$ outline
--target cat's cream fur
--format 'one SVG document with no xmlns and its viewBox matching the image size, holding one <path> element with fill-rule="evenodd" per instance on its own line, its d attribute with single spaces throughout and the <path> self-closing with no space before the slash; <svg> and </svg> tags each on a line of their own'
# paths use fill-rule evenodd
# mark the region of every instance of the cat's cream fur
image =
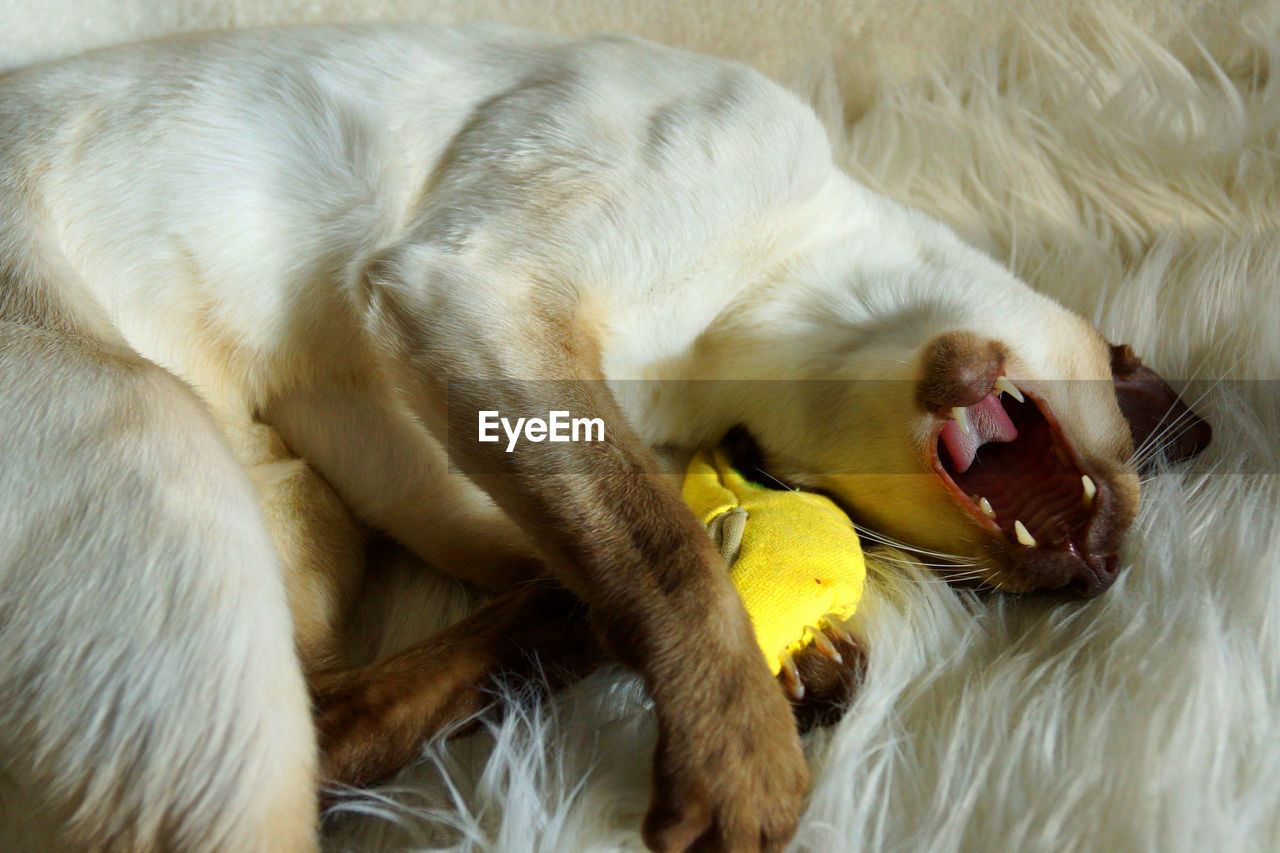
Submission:
<svg viewBox="0 0 1280 853">
<path fill-rule="evenodd" d="M 930 341 L 957 330 L 999 343 L 1006 375 L 1041 398 L 1099 477 L 1101 516 L 1118 537 L 1138 499 L 1127 428 L 1111 391 L 1109 349 L 1097 331 L 931 220 L 859 185 L 834 166 L 823 126 L 795 97 L 743 67 L 622 38 L 566 41 L 512 30 L 391 27 L 268 31 L 132 46 L 0 79 L 0 361 L 0 542 L 0 691 L 0 746 L 30 803 L 84 847 L 284 850 L 313 847 L 316 751 L 303 675 L 342 664 L 334 629 L 361 571 L 359 524 L 378 528 L 446 572 L 496 591 L 542 564 L 589 604 L 607 647 L 646 676 L 662 725 L 649 844 L 679 850 L 706 830 L 723 846 L 785 842 L 797 816 L 807 774 L 788 717 L 720 567 L 647 453 L 650 445 L 698 446 L 744 423 L 783 476 L 831 491 L 873 527 L 920 547 L 988 563 L 991 582 L 1014 590 L 1064 584 L 1027 550 L 977 527 L 929 473 L 926 456 L 941 419 L 916 394 Z M 541 405 L 549 380 L 576 382 L 574 415 L 604 415 L 616 456 L 528 447 L 510 464 L 462 434 L 480 409 Z M 694 667 L 672 651 L 690 637 L 716 652 Z M 729 380 L 711 386 L 629 380 Z"/>
</svg>

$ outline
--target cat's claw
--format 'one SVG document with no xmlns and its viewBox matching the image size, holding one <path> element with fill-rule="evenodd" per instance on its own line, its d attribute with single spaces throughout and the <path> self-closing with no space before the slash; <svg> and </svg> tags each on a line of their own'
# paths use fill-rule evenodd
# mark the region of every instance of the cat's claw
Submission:
<svg viewBox="0 0 1280 853">
<path fill-rule="evenodd" d="M 836 616 L 829 614 L 819 619 L 819 628 L 809 627 L 806 632 L 814 640 L 793 653 L 783 652 L 778 680 L 790 701 L 800 731 L 806 731 L 817 726 L 834 724 L 843 716 L 864 676 L 866 668 L 866 644 L 858 632 Z"/>
</svg>

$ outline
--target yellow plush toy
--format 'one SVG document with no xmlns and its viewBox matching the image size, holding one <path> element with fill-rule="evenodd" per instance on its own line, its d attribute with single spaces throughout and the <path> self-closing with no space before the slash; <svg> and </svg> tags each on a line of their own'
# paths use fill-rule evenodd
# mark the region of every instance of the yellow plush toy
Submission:
<svg viewBox="0 0 1280 853">
<path fill-rule="evenodd" d="M 829 498 L 812 493 L 768 489 L 750 482 L 730 466 L 722 450 L 699 452 L 690 462 L 683 485 L 683 497 L 717 542 L 753 625 L 759 643 L 774 674 L 794 667 L 791 657 L 812 642 L 825 647 L 829 654 L 836 654 L 821 630 L 823 621 L 844 620 L 853 614 L 862 596 L 866 570 L 859 539 L 848 516 Z"/>
</svg>

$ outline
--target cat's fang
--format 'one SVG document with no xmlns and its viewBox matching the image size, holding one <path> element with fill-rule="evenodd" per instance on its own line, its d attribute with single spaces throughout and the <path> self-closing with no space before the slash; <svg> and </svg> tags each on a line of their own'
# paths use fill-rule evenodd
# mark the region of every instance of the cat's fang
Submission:
<svg viewBox="0 0 1280 853">
<path fill-rule="evenodd" d="M 1019 543 L 1027 547 L 1036 547 L 1037 543 L 1036 539 L 1030 533 L 1020 520 L 1015 520 L 1014 528 L 1016 537 Z"/>
<path fill-rule="evenodd" d="M 999 393 L 1008 393 L 1019 403 L 1024 402 L 1024 396 L 1009 378 L 1005 376 L 1000 376 L 994 383 L 993 388 Z"/>
</svg>

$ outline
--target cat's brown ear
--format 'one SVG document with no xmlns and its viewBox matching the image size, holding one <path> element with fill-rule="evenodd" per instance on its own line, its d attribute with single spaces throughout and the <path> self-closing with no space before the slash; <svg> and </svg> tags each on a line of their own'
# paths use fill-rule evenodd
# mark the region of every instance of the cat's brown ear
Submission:
<svg viewBox="0 0 1280 853">
<path fill-rule="evenodd" d="M 1144 469 L 1150 468 L 1158 455 L 1172 462 L 1188 459 L 1202 451 L 1211 442 L 1212 430 L 1209 424 L 1193 412 L 1161 377 L 1143 364 L 1128 344 L 1111 345 L 1111 370 L 1118 403 L 1129 425 L 1130 431 Z M 1159 453 L 1143 447 L 1149 439 L 1159 446 Z"/>
</svg>

